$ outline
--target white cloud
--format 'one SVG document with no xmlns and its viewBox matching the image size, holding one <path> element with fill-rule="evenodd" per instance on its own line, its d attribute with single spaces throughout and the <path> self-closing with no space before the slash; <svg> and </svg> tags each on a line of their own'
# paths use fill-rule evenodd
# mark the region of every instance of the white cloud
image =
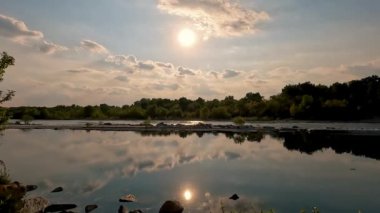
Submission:
<svg viewBox="0 0 380 213">
<path fill-rule="evenodd" d="M 163 11 L 169 14 L 191 19 L 198 30 L 204 33 L 204 37 L 218 37 L 239 36 L 254 33 L 256 29 L 256 24 L 261 21 L 269 19 L 269 15 L 264 12 L 257 12 L 251 9 L 245 8 L 232 0 L 158 0 L 158 8 Z"/>
<path fill-rule="evenodd" d="M 68 50 L 68 48 L 57 44 L 45 41 L 42 41 L 40 45 L 39 46 L 39 50 L 44 53 L 48 54 L 52 54 L 59 51 L 64 51 Z"/>
<path fill-rule="evenodd" d="M 0 36 L 8 39 L 19 44 L 30 46 L 35 46 L 40 51 L 47 54 L 51 54 L 60 51 L 68 50 L 68 48 L 51 42 L 46 41 L 42 32 L 38 31 L 30 30 L 23 21 L 18 20 L 12 17 L 5 16 L 0 14 Z"/>
<path fill-rule="evenodd" d="M 0 36 L 11 39 L 15 41 L 19 41 L 21 42 L 25 39 L 42 39 L 43 37 L 43 33 L 39 31 L 34 31 L 29 29 L 23 21 L 18 20 L 14 18 L 3 15 L 0 14 Z"/>
<path fill-rule="evenodd" d="M 100 54 L 104 54 L 108 53 L 107 47 L 106 49 L 103 45 L 102 45 L 94 41 L 90 40 L 82 40 L 81 43 L 81 47 L 94 53 Z"/>
</svg>

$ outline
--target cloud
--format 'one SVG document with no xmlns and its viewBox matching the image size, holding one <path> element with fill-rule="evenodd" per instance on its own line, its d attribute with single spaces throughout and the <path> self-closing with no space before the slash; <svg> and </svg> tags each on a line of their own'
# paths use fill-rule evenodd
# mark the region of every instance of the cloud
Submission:
<svg viewBox="0 0 380 213">
<path fill-rule="evenodd" d="M 180 67 L 182 66 L 178 67 L 179 76 L 180 75 L 195 75 L 195 74 L 194 70 L 188 68 Z"/>
<path fill-rule="evenodd" d="M 178 89 L 179 89 L 179 85 L 175 83 L 171 84 L 157 83 L 158 84 L 153 84 L 152 87 L 152 89 L 157 90 L 168 90 L 166 89 L 174 91 Z"/>
<path fill-rule="evenodd" d="M 27 38 L 32 39 L 42 39 L 43 37 L 43 33 L 39 31 L 35 31 L 28 29 L 28 28 L 24 22 L 11 17 L 6 16 L 0 14 L 0 36 L 11 39 L 17 41 L 22 41 Z"/>
<path fill-rule="evenodd" d="M 109 55 L 105 60 L 106 62 L 113 63 L 117 65 L 130 64 L 136 64 L 137 62 L 137 60 L 135 56 L 131 55 L 128 56 L 124 55 Z"/>
<path fill-rule="evenodd" d="M 81 68 L 77 69 L 74 69 L 66 70 L 66 72 L 77 74 L 82 73 L 87 73 L 93 71 L 93 70 L 85 68 Z"/>
<path fill-rule="evenodd" d="M 227 150 L 224 154 L 228 160 L 233 160 L 237 159 L 241 157 L 242 156 L 238 153 L 228 151 Z"/>
<path fill-rule="evenodd" d="M 42 32 L 38 31 L 30 30 L 23 21 L 18 20 L 12 17 L 5 16 L 0 14 L 0 36 L 8 39 L 19 44 L 36 47 L 40 51 L 47 54 L 52 54 L 56 52 L 61 51 L 68 50 L 68 48 L 51 42 L 46 41 Z"/>
<path fill-rule="evenodd" d="M 90 40 L 82 40 L 81 43 L 81 47 L 94 53 L 100 54 L 104 54 L 108 53 L 108 50 L 102 45 L 94 41 Z"/>
<path fill-rule="evenodd" d="M 115 79 L 123 82 L 127 82 L 130 80 L 125 76 L 118 76 L 116 77 L 115 78 Z"/>
<path fill-rule="evenodd" d="M 377 60 L 366 63 L 348 66 L 347 67 L 348 72 L 361 77 L 366 77 L 372 75 L 380 75 L 380 60 Z"/>
<path fill-rule="evenodd" d="M 52 54 L 59 51 L 64 51 L 68 50 L 68 48 L 57 44 L 45 41 L 41 41 L 43 42 L 39 45 L 39 50 L 44 53 L 48 54 Z"/>
<path fill-rule="evenodd" d="M 138 61 L 137 67 L 138 69 L 147 70 L 153 70 L 155 67 L 153 63 L 149 61 L 143 62 L 144 61 L 140 61 L 139 63 Z"/>
<path fill-rule="evenodd" d="M 240 72 L 232 70 L 226 70 L 223 75 L 223 78 L 232 78 L 237 76 L 241 73 Z"/>
<path fill-rule="evenodd" d="M 170 63 L 156 62 L 156 65 L 162 68 L 169 69 L 173 69 L 174 68 L 173 64 Z"/>
<path fill-rule="evenodd" d="M 212 37 L 220 37 L 239 36 L 254 33 L 256 29 L 256 24 L 261 21 L 269 19 L 269 15 L 265 12 L 257 12 L 251 9 L 245 8 L 232 0 L 159 0 L 157 6 L 160 10 L 172 15 L 175 15 L 191 19 L 198 30 L 204 33 L 205 38 Z"/>
</svg>

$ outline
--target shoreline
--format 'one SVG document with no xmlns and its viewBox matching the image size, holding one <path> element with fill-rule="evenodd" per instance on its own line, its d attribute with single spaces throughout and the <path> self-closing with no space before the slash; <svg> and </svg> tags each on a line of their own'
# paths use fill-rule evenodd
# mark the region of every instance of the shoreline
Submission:
<svg viewBox="0 0 380 213">
<path fill-rule="evenodd" d="M 167 132 L 171 133 L 182 132 L 191 132 L 214 133 L 291 133 L 322 133 L 331 134 L 366 135 L 380 136 L 380 129 L 348 129 L 327 127 L 323 128 L 307 128 L 296 126 L 290 128 L 286 127 L 264 126 L 242 125 L 217 125 L 200 123 L 192 125 L 172 124 L 159 123 L 155 125 L 147 124 L 113 124 L 109 123 L 99 124 L 88 124 L 75 124 L 57 125 L 35 124 L 8 124 L 4 126 L 4 129 L 35 130 L 39 129 L 54 130 L 73 130 L 96 131 L 123 131 L 146 132 Z"/>
</svg>

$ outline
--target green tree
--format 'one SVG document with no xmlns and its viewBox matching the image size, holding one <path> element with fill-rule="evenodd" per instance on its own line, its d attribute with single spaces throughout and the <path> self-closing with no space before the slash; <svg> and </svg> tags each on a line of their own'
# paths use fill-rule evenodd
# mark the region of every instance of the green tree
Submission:
<svg viewBox="0 0 380 213">
<path fill-rule="evenodd" d="M 5 73 L 5 69 L 12 65 L 14 65 L 15 61 L 15 59 L 11 56 L 10 56 L 5 52 L 4 51 L 1 55 L 0 64 L 0 82 L 3 81 L 3 77 Z M 4 92 L 0 90 L 0 104 L 4 103 L 4 102 L 8 101 L 13 97 L 15 92 L 11 90 L 9 90 L 6 92 Z M 6 111 L 6 109 L 0 107 L 0 125 L 4 124 L 7 120 Z"/>
</svg>

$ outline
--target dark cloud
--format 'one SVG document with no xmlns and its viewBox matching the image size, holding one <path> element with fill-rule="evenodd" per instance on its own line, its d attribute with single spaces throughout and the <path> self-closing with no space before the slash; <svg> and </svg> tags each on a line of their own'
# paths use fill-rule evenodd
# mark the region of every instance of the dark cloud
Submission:
<svg viewBox="0 0 380 213">
<path fill-rule="evenodd" d="M 195 72 L 191 69 L 182 67 L 178 67 L 179 76 L 180 75 L 195 75 Z"/>
<path fill-rule="evenodd" d="M 92 70 L 84 68 L 79 68 L 81 69 L 74 69 L 66 70 L 66 72 L 77 74 L 82 73 L 87 73 L 92 71 Z"/>
<path fill-rule="evenodd" d="M 155 166 L 154 162 L 150 160 L 146 161 L 145 161 L 138 163 L 138 165 L 136 167 L 138 171 L 144 170 L 148 169 L 156 167 Z"/>
<path fill-rule="evenodd" d="M 194 161 L 192 160 L 196 159 L 196 155 L 191 155 L 189 156 L 180 156 L 179 161 L 180 164 L 188 163 Z"/>
<path fill-rule="evenodd" d="M 228 160 L 232 160 L 240 158 L 242 156 L 238 153 L 237 153 L 226 151 L 224 154 Z"/>
<path fill-rule="evenodd" d="M 166 90 L 166 89 L 175 91 L 176 90 L 179 88 L 179 85 L 174 83 L 175 84 L 166 84 L 161 83 L 157 84 L 153 84 L 152 87 L 153 89 L 158 90 Z"/>
<path fill-rule="evenodd" d="M 156 62 L 156 65 L 163 68 L 169 69 L 173 69 L 174 68 L 173 64 L 169 63 Z"/>
<path fill-rule="evenodd" d="M 116 77 L 115 78 L 115 79 L 123 82 L 127 82 L 130 80 L 125 76 L 118 76 Z"/>
<path fill-rule="evenodd" d="M 139 69 L 146 70 L 152 70 L 156 67 L 151 63 L 149 62 L 145 62 L 139 61 L 141 62 L 138 62 L 137 66 Z"/>
<path fill-rule="evenodd" d="M 237 76 L 241 73 L 240 72 L 232 70 L 226 70 L 223 74 L 223 78 L 232 78 Z"/>
<path fill-rule="evenodd" d="M 376 66 L 376 64 L 372 63 L 367 63 L 369 64 L 351 66 L 347 67 L 347 70 L 351 73 L 357 76 L 364 77 L 370 76 L 373 75 L 380 75 L 380 66 Z"/>
</svg>

